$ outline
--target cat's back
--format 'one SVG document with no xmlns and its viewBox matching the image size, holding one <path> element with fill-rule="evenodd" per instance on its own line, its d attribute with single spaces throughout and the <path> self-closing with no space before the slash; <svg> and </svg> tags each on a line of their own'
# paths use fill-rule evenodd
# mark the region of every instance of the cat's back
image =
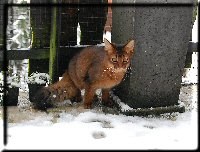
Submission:
<svg viewBox="0 0 200 152">
<path fill-rule="evenodd" d="M 76 63 L 76 68 L 86 68 L 89 64 L 97 62 L 101 62 L 101 60 L 103 60 L 105 54 L 104 47 L 100 46 L 90 46 L 85 48 L 80 52 L 73 58 L 72 57 L 72 61 L 75 65 Z"/>
<path fill-rule="evenodd" d="M 74 73 L 74 70 L 77 73 L 85 73 L 88 69 L 91 64 L 95 64 L 100 65 L 102 62 L 105 55 L 104 47 L 102 46 L 88 46 L 82 50 L 71 59 L 69 64 L 68 71 L 69 69 L 70 73 Z"/>
<path fill-rule="evenodd" d="M 90 59 L 98 57 L 103 57 L 105 54 L 104 47 L 102 46 L 89 46 L 85 48 L 79 53 L 78 58 L 83 58 L 88 57 Z"/>
</svg>

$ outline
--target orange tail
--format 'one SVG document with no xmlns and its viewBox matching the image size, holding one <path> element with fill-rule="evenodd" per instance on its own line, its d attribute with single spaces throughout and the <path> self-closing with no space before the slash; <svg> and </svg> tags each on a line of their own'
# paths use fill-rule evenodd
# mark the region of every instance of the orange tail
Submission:
<svg viewBox="0 0 200 152">
<path fill-rule="evenodd" d="M 59 81 L 47 87 L 44 87 L 37 92 L 33 99 L 34 104 L 34 108 L 42 110 L 46 110 L 48 108 L 53 107 L 55 106 L 57 102 L 61 102 L 67 99 L 71 99 L 73 101 L 75 100 L 76 102 L 81 100 L 81 94 L 80 90 L 76 87 L 68 74 L 67 70 L 63 75 L 63 78 Z"/>
</svg>

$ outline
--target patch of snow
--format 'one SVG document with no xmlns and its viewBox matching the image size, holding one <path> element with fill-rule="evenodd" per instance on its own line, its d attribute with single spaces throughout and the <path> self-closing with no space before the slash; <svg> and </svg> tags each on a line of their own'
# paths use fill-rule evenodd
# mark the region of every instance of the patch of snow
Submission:
<svg viewBox="0 0 200 152">
<path fill-rule="evenodd" d="M 80 45 L 81 37 L 81 33 L 80 24 L 78 22 L 77 31 L 77 45 Z"/>
<path fill-rule="evenodd" d="M 102 44 L 98 44 L 95 46 L 105 46 L 105 43 L 100 43 Z"/>
<path fill-rule="evenodd" d="M 90 111 L 79 114 L 77 117 L 67 113 L 61 113 L 56 123 L 51 122 L 54 118 L 51 114 L 47 117 L 38 117 L 37 119 L 22 123 L 9 125 L 8 142 L 6 149 L 102 149 L 100 150 L 109 149 L 173 149 L 197 149 L 197 123 L 190 121 L 191 114 L 187 112 L 179 115 L 175 121 L 161 118 L 149 118 L 133 117 L 121 115 L 99 114 Z M 112 126 L 107 128 L 103 127 L 106 123 Z"/>
<path fill-rule="evenodd" d="M 196 19 L 193 26 L 192 33 L 192 42 L 198 42 L 198 6 L 197 8 L 197 14 Z"/>
<path fill-rule="evenodd" d="M 27 18 L 23 15 L 19 15 L 18 18 L 20 20 L 25 20 Z"/>
<path fill-rule="evenodd" d="M 0 72 L 0 83 L 3 87 L 3 74 L 4 73 Z"/>
<path fill-rule="evenodd" d="M 68 45 L 70 46 L 66 46 L 69 47 L 73 48 L 86 47 L 91 45 L 72 45 L 74 46 Z"/>
<path fill-rule="evenodd" d="M 27 76 L 26 78 L 25 70 L 22 70 L 22 73 L 23 75 L 18 76 L 17 72 L 13 72 L 12 74 L 7 76 L 7 83 L 10 88 L 15 87 L 21 88 L 19 89 L 22 91 L 28 91 L 28 85 L 27 85 L 28 83 L 33 84 L 49 84 L 50 76 L 46 73 L 41 73 L 35 72 L 37 73 L 32 73 L 29 77 Z M 15 71 L 15 68 L 13 68 L 13 71 Z M 23 77 L 23 81 L 21 80 Z M 0 79 L 1 81 L 1 77 Z M 24 66 L 23 67 L 24 69 Z"/>
<path fill-rule="evenodd" d="M 59 82 L 62 78 L 64 77 L 59 77 Z"/>
<path fill-rule="evenodd" d="M 29 48 L 21 48 L 19 49 L 15 49 L 16 51 L 25 50 L 29 51 L 31 49 Z"/>
<path fill-rule="evenodd" d="M 96 95 L 101 96 L 102 94 L 102 90 L 101 89 L 97 89 L 96 91 Z"/>
<path fill-rule="evenodd" d="M 85 89 L 82 89 L 81 91 L 81 95 L 84 96 L 85 92 Z"/>
<path fill-rule="evenodd" d="M 32 73 L 28 79 L 28 82 L 26 83 L 35 84 L 44 84 L 49 83 L 50 77 L 47 73 L 41 73 L 35 72 L 37 73 Z"/>
<path fill-rule="evenodd" d="M 195 84 L 198 83 L 198 59 L 199 61 L 198 56 L 198 52 L 194 52 L 192 55 L 192 61 L 191 68 L 185 68 L 185 72 L 186 72 L 185 76 L 182 77 L 182 84 L 193 84 L 191 83 Z"/>
<path fill-rule="evenodd" d="M 13 73 L 12 76 L 8 76 L 7 79 L 7 83 L 10 88 L 15 87 L 20 87 L 20 82 L 18 78 L 17 74 Z"/>
<path fill-rule="evenodd" d="M 153 116 L 146 117 L 118 115 L 110 114 L 106 114 L 101 111 L 97 111 L 94 109 L 79 113 L 76 109 L 70 112 L 51 113 L 39 116 L 31 120 L 25 120 L 19 123 L 8 123 L 8 145 L 4 147 L 7 149 L 64 149 L 68 150 L 73 149 L 97 149 L 95 150 L 116 149 L 139 150 L 143 149 L 147 150 L 152 149 L 158 149 L 162 150 L 167 149 L 181 149 L 183 150 L 188 149 L 193 150 L 197 148 L 198 144 L 198 119 L 197 97 L 198 93 L 196 84 L 191 86 L 183 86 L 181 90 L 180 99 L 179 103 L 190 108 L 186 108 L 186 113 L 181 113 L 163 114 L 157 117 Z M 191 105 L 183 104 L 184 99 L 191 103 Z M 2 124 L 2 118 L 0 119 L 0 124 Z"/>
<path fill-rule="evenodd" d="M 29 99 L 29 93 L 24 91 L 21 91 L 19 90 L 18 102 L 17 107 L 18 107 L 20 111 L 27 110 L 29 110 L 32 104 Z"/>
<path fill-rule="evenodd" d="M 126 104 L 122 102 L 121 101 L 118 96 L 114 95 L 112 91 L 110 91 L 110 94 L 113 99 L 120 107 L 121 111 L 126 112 L 124 111 L 132 110 L 134 109 L 130 107 Z"/>
<path fill-rule="evenodd" d="M 95 93 L 96 93 L 96 95 L 100 96 L 102 92 L 102 90 L 101 89 L 97 89 Z M 82 89 L 81 91 L 81 95 L 84 96 L 85 92 L 85 89 Z"/>
<path fill-rule="evenodd" d="M 198 111 L 197 106 L 197 86 L 193 84 L 193 87 L 185 86 L 187 87 L 182 87 L 180 101 L 181 105 L 184 99 L 191 103 L 191 109 L 186 109 L 186 113 L 180 113 L 164 114 L 159 117 L 149 116 L 151 117 L 126 116 L 121 114 L 117 115 L 103 113 L 99 111 L 98 112 L 93 109 L 85 112 L 79 113 L 75 108 L 73 113 L 62 112 L 57 114 L 51 113 L 37 117 L 31 120 L 25 120 L 20 123 L 9 123 L 8 132 L 8 145 L 3 148 L 9 149 L 103 149 L 130 149 L 136 150 L 139 149 L 185 149 L 196 149 L 198 144 L 198 119 L 197 115 Z M 3 124 L 1 113 L 0 114 L 0 124 Z M 116 96 L 115 100 L 117 100 Z"/>
<path fill-rule="evenodd" d="M 107 31 L 103 34 L 103 42 L 105 37 L 110 43 L 111 41 L 111 32 Z"/>
</svg>

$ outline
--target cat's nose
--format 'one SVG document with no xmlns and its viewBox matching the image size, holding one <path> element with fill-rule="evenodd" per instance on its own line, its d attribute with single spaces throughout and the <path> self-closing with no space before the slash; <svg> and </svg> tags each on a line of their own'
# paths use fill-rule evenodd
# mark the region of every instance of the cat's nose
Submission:
<svg viewBox="0 0 200 152">
<path fill-rule="evenodd" d="M 119 68 L 123 68 L 123 64 L 121 63 L 119 63 Z"/>
</svg>

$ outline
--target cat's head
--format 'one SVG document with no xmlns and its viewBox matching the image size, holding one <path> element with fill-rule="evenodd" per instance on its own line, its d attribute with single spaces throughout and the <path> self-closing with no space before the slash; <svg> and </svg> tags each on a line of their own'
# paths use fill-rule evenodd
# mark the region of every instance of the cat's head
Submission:
<svg viewBox="0 0 200 152">
<path fill-rule="evenodd" d="M 113 69 L 117 72 L 118 71 L 120 72 L 121 70 L 126 71 L 129 66 L 131 62 L 131 57 L 133 56 L 134 50 L 134 40 L 131 40 L 123 46 L 121 47 L 116 47 L 116 45 L 112 43 L 111 43 L 106 39 L 104 39 L 105 46 L 104 49 L 106 52 L 108 60 L 108 66 L 111 68 L 115 68 Z"/>
</svg>

